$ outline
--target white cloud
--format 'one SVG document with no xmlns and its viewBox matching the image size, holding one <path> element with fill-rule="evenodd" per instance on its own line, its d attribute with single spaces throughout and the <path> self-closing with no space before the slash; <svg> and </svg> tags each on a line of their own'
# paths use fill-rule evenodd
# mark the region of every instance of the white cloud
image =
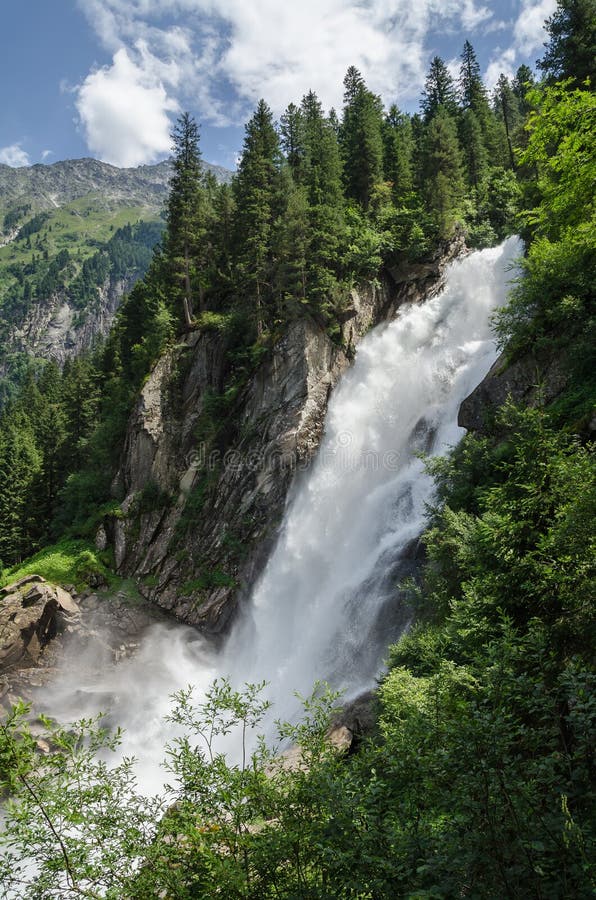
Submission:
<svg viewBox="0 0 596 900">
<path fill-rule="evenodd" d="M 431 54 L 425 44 L 428 32 L 442 30 L 485 33 L 495 22 L 492 4 L 482 4 L 481 0 L 352 0 L 140 0 L 78 0 L 105 47 L 115 54 L 126 47 L 129 58 L 145 72 L 149 70 L 174 94 L 188 100 L 199 110 L 202 119 L 216 125 L 241 122 L 256 100 L 264 95 L 276 114 L 310 88 L 316 89 L 325 107 L 341 105 L 343 75 L 351 63 L 362 71 L 370 87 L 389 102 L 418 99 Z M 148 67 L 133 48 L 140 38 L 154 62 Z M 173 72 L 168 69 L 174 60 L 178 79 L 174 84 Z M 164 68 L 158 72 L 157 59 Z"/>
<path fill-rule="evenodd" d="M 49 156 L 54 155 L 54 151 L 50 149 L 44 149 L 41 154 L 41 156 L 42 162 L 46 162 L 45 161 Z"/>
<path fill-rule="evenodd" d="M 521 0 L 521 9 L 513 27 L 514 42 L 506 49 L 496 48 L 486 72 L 486 79 L 488 86 L 492 89 L 495 85 L 500 74 L 504 73 L 509 78 L 513 77 L 519 64 L 537 51 L 541 51 L 547 36 L 544 26 L 546 19 L 551 16 L 557 5 L 556 0 Z"/>
<path fill-rule="evenodd" d="M 557 5 L 556 0 L 523 0 L 521 12 L 514 27 L 515 43 L 518 50 L 525 54 L 529 54 L 542 47 L 546 37 L 544 26 L 545 20 L 551 16 Z"/>
<path fill-rule="evenodd" d="M 16 143 L 0 148 L 0 163 L 13 167 L 21 167 L 30 165 L 30 158 L 26 151 L 23 150 L 20 143 Z"/>
<path fill-rule="evenodd" d="M 176 101 L 169 96 L 162 81 L 167 78 L 172 85 L 177 83 L 179 72 L 175 62 L 158 60 L 148 49 L 144 42 L 138 42 L 135 49 L 136 61 L 123 46 L 114 53 L 112 64 L 91 72 L 77 90 L 76 106 L 89 148 L 102 160 L 118 166 L 134 166 L 154 161 L 169 151 L 171 122 L 168 114 L 178 109 Z"/>
</svg>

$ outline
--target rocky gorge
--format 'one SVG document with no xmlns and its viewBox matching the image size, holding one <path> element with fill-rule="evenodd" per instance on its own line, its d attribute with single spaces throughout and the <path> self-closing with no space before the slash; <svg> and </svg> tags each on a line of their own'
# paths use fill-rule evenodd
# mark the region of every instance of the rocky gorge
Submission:
<svg viewBox="0 0 596 900">
<path fill-rule="evenodd" d="M 112 489 L 124 498 L 116 515 L 106 518 L 97 536 L 98 547 L 113 546 L 117 572 L 138 578 L 142 595 L 208 634 L 223 633 L 260 573 L 274 541 L 294 475 L 307 466 L 320 442 L 330 393 L 349 363 L 362 336 L 381 321 L 390 321 L 402 304 L 427 300 L 440 289 L 446 265 L 465 250 L 461 237 L 444 247 L 428 263 L 386 271 L 378 282 L 354 288 L 341 327 L 341 341 L 334 340 L 311 318 L 293 322 L 265 360 L 233 398 L 214 434 L 206 427 L 209 405 L 226 390 L 225 345 L 221 335 L 207 331 L 191 333 L 160 359 L 145 384 L 129 421 L 120 468 Z"/>
</svg>

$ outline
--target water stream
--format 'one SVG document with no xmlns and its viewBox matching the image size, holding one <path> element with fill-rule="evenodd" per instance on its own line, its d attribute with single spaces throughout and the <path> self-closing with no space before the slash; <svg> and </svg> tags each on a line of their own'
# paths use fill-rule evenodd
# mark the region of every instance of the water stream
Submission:
<svg viewBox="0 0 596 900">
<path fill-rule="evenodd" d="M 432 500 L 432 485 L 418 453 L 443 454 L 463 435 L 456 419 L 461 402 L 483 378 L 497 355 L 490 327 L 491 312 L 505 301 L 512 261 L 521 254 L 520 240 L 512 237 L 496 248 L 472 253 L 449 266 L 444 290 L 422 304 L 402 307 L 395 321 L 378 327 L 361 341 L 354 363 L 332 395 L 319 454 L 307 472 L 300 473 L 289 500 L 279 540 L 241 618 L 236 623 L 224 648 L 217 655 L 194 630 L 177 625 L 156 625 L 148 631 L 137 655 L 115 666 L 79 657 L 44 696 L 54 715 L 67 720 L 111 706 L 114 716 L 125 729 L 124 753 L 138 756 L 140 781 L 148 791 L 158 787 L 163 779 L 159 765 L 170 730 L 164 719 L 173 692 L 191 682 L 201 691 L 216 675 L 229 675 L 235 685 L 266 679 L 275 717 L 292 719 L 299 706 L 293 692 L 309 693 L 315 680 L 326 680 L 348 699 L 373 686 L 382 668 L 387 647 L 409 623 L 409 611 L 399 600 L 398 581 L 413 570 L 417 539 L 424 527 L 425 505 Z"/>
</svg>

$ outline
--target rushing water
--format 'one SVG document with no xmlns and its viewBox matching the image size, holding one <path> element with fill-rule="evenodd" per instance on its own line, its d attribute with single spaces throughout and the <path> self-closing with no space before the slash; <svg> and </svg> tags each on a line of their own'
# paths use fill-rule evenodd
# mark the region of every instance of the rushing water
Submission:
<svg viewBox="0 0 596 900">
<path fill-rule="evenodd" d="M 149 631 L 136 657 L 118 665 L 99 668 L 82 658 L 79 670 L 66 672 L 52 690 L 52 713 L 69 719 L 112 704 L 115 718 L 126 728 L 124 752 L 139 757 L 141 781 L 149 791 L 162 781 L 158 764 L 170 729 L 163 721 L 172 692 L 192 682 L 201 691 L 216 675 L 229 675 L 235 685 L 266 679 L 276 718 L 292 718 L 296 713 L 295 690 L 308 695 L 315 680 L 326 680 L 350 698 L 371 687 L 382 668 L 386 648 L 408 624 L 407 609 L 396 600 L 398 580 L 411 571 L 413 547 L 424 526 L 425 506 L 432 498 L 432 485 L 418 453 L 443 454 L 462 437 L 456 418 L 460 403 L 482 379 L 497 355 L 489 324 L 491 312 L 505 301 L 511 265 L 522 249 L 519 240 L 512 237 L 499 247 L 471 254 L 449 266 L 444 290 L 423 304 L 402 307 L 395 321 L 378 327 L 361 341 L 353 367 L 344 375 L 330 402 L 322 444 L 312 467 L 298 478 L 287 508 L 281 534 L 242 618 L 237 622 L 224 648 L 216 655 L 194 631 L 180 626 L 156 626 Z"/>
</svg>

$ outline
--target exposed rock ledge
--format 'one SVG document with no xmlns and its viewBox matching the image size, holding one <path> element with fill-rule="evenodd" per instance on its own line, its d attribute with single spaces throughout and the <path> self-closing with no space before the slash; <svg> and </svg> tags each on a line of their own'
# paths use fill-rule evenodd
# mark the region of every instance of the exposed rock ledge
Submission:
<svg viewBox="0 0 596 900">
<path fill-rule="evenodd" d="M 38 575 L 30 575 L 0 590 L 0 673 L 7 671 L 19 666 L 36 664 L 43 648 L 56 633 L 60 614 L 70 617 L 78 614 L 79 608 L 69 593 L 61 588 L 49 584 Z"/>
<path fill-rule="evenodd" d="M 320 442 L 329 395 L 351 359 L 356 344 L 373 325 L 392 318 L 400 305 L 425 299 L 440 288 L 445 266 L 465 249 L 459 239 L 423 266 L 394 270 L 377 283 L 354 290 L 342 324 L 342 346 L 334 342 L 320 326 L 308 318 L 294 322 L 238 396 L 216 446 L 217 458 L 204 458 L 201 440 L 202 416 L 208 396 L 222 392 L 225 380 L 225 348 L 219 334 L 194 333 L 160 359 L 146 383 L 130 419 L 122 461 L 114 491 L 124 497 L 122 517 L 105 521 L 97 540 L 113 544 L 118 572 L 137 577 L 141 593 L 179 618 L 213 635 L 223 631 L 262 569 L 276 535 L 290 485 L 297 470 L 307 466 Z"/>
<path fill-rule="evenodd" d="M 499 357 L 483 380 L 471 394 L 461 404 L 458 417 L 458 425 L 472 431 L 481 432 L 492 423 L 496 412 L 506 401 L 509 397 L 516 403 L 531 407 L 550 404 L 564 392 L 569 382 L 569 368 L 559 356 L 549 356 L 534 354 L 528 354 L 509 364 L 503 354 Z"/>
</svg>

